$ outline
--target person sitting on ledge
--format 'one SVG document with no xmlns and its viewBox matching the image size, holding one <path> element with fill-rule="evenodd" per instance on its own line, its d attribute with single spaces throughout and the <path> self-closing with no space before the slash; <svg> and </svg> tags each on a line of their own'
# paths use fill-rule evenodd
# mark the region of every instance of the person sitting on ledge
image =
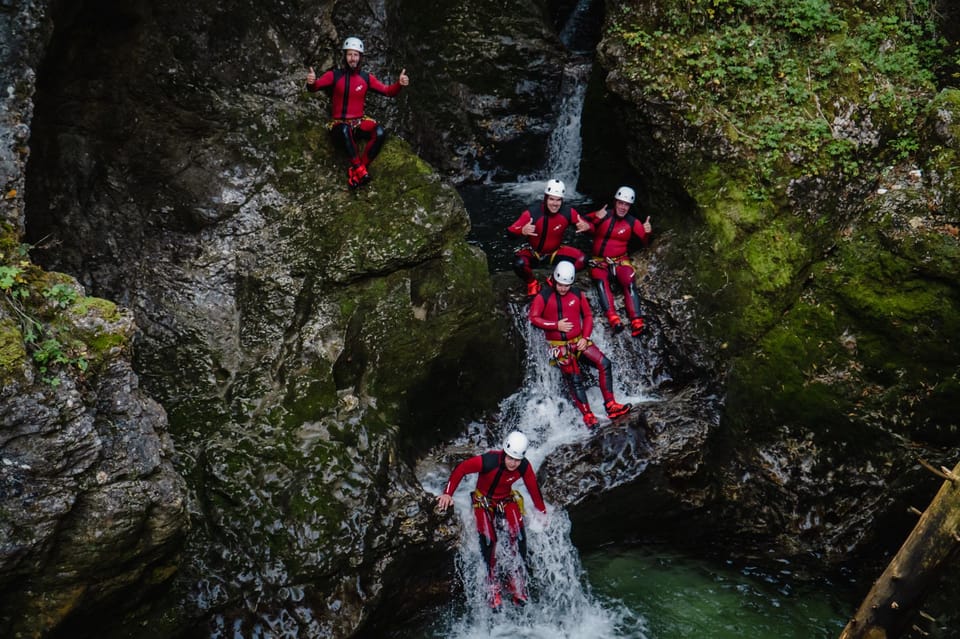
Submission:
<svg viewBox="0 0 960 639">
<path fill-rule="evenodd" d="M 373 75 L 361 70 L 361 66 L 364 53 L 364 44 L 359 38 L 349 37 L 342 43 L 343 57 L 341 67 L 329 70 L 318 77 L 311 66 L 306 76 L 306 88 L 312 93 L 326 88 L 332 92 L 330 132 L 334 140 L 347 154 L 350 164 L 348 171 L 348 186 L 353 189 L 370 181 L 368 167 L 380 151 L 385 139 L 385 131 L 375 120 L 365 114 L 365 98 L 368 90 L 390 97 L 396 97 L 402 88 L 410 84 L 405 69 L 401 71 L 397 82 L 388 86 L 384 84 Z M 361 153 L 357 142 L 363 140 L 367 141 Z"/>
</svg>

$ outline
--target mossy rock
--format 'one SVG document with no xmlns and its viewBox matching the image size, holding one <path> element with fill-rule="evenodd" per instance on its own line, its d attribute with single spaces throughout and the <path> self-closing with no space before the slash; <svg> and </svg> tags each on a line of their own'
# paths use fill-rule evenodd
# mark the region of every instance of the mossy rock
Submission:
<svg viewBox="0 0 960 639">
<path fill-rule="evenodd" d="M 374 274 L 380 274 L 438 256 L 443 246 L 464 237 L 470 224 L 455 191 L 432 174 L 428 166 L 411 154 L 405 143 L 394 139 L 388 142 L 370 170 L 374 181 L 354 192 L 343 187 L 304 201 L 289 213 L 298 229 L 290 233 L 291 253 L 311 262 L 308 267 L 321 271 L 323 279 L 344 283 Z"/>
<path fill-rule="evenodd" d="M 960 89 L 946 89 L 938 94 L 928 107 L 926 120 L 927 124 L 925 134 L 927 143 L 921 151 L 920 158 L 928 173 L 932 182 L 942 194 L 941 208 L 945 213 L 960 210 Z"/>
<path fill-rule="evenodd" d="M 4 318 L 2 370 L 12 372 L 23 354 L 38 364 L 47 378 L 56 369 L 73 370 L 73 374 L 84 375 L 96 370 L 105 362 L 124 352 L 132 337 L 135 327 L 131 315 L 120 311 L 117 306 L 108 300 L 84 296 L 82 288 L 73 277 L 63 273 L 42 270 L 23 255 L 15 260 L 20 273 L 14 286 L 0 294 L 5 296 L 3 302 L 16 312 L 17 320 L 11 315 Z M 6 261 L 21 253 L 23 247 L 8 237 L 2 254 Z"/>
<path fill-rule="evenodd" d="M 21 330 L 17 322 L 0 312 L 0 379 L 6 380 L 12 376 L 21 376 L 23 372 L 23 367 L 28 360 L 28 355 Z"/>
<path fill-rule="evenodd" d="M 886 215 L 875 225 L 852 231 L 829 258 L 812 268 L 809 288 L 760 341 L 756 350 L 734 360 L 729 378 L 727 414 L 732 423 L 755 432 L 785 424 L 814 429 L 838 428 L 832 432 L 843 438 L 874 429 L 887 429 L 923 440 L 938 442 L 956 434 L 956 424 L 948 411 L 936 410 L 956 398 L 956 362 L 960 360 L 960 290 L 957 266 L 960 261 L 960 244 L 952 235 L 933 229 L 911 229 L 900 216 Z"/>
</svg>

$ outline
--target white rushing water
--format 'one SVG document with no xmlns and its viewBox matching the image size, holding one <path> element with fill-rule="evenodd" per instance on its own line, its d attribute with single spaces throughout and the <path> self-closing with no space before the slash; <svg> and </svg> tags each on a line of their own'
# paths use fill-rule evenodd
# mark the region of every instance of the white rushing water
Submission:
<svg viewBox="0 0 960 639">
<path fill-rule="evenodd" d="M 581 118 L 587 87 L 593 64 L 592 53 L 588 51 L 572 51 L 562 71 L 560 91 L 560 104 L 556 123 L 548 141 L 546 163 L 533 179 L 538 180 L 558 179 L 563 181 L 567 189 L 567 198 L 578 197 L 576 187 L 579 179 L 582 150 Z M 560 34 L 561 41 L 569 51 L 576 49 L 588 26 L 586 22 L 593 0 L 579 0 L 568 19 Z"/>
<path fill-rule="evenodd" d="M 434 627 L 435 636 L 456 639 L 478 639 L 490 637 L 521 637 L 535 639 L 598 639 L 615 638 L 646 639 L 645 622 L 625 606 L 596 598 L 586 585 L 578 552 L 570 540 L 570 521 L 564 510 L 547 501 L 548 513 L 546 518 L 536 512 L 522 482 L 515 484 L 527 504 L 525 519 L 527 528 L 530 602 L 526 607 L 516 607 L 505 597 L 502 612 L 492 612 L 487 601 L 486 567 L 481 555 L 470 499 L 477 475 L 467 475 L 455 494 L 454 507 L 463 529 L 457 565 L 466 601 L 451 604 Z M 511 310 L 516 326 L 526 342 L 525 380 L 521 389 L 501 402 L 498 435 L 501 439 L 514 428 L 523 431 L 532 441 L 527 456 L 537 469 L 549 453 L 560 445 L 592 437 L 569 400 L 558 369 L 551 367 L 543 334 L 526 320 L 526 304 L 516 304 Z M 613 363 L 614 387 L 618 400 L 637 403 L 649 400 L 629 370 L 637 368 L 638 351 L 627 347 L 629 335 L 611 336 L 602 326 L 597 329 L 594 342 L 607 354 L 621 353 Z M 420 478 L 427 490 L 439 495 L 448 479 L 450 468 L 434 468 Z M 509 560 L 508 534 L 500 531 L 497 550 L 498 566 Z M 587 393 L 592 405 L 603 415 L 601 394 L 594 384 Z M 477 440 L 484 427 L 475 423 L 464 437 L 464 443 Z M 600 428 L 609 427 L 609 422 L 601 417 Z M 473 455 L 486 451 L 478 446 Z"/>
<path fill-rule="evenodd" d="M 557 122 L 548 142 L 548 155 L 546 165 L 540 175 L 545 179 L 560 179 L 566 184 L 568 197 L 577 196 L 576 187 L 579 179 L 582 150 L 581 117 L 588 82 L 593 61 L 578 58 L 566 64 L 563 71 L 563 80 L 561 86 L 561 103 Z"/>
<path fill-rule="evenodd" d="M 465 601 L 451 604 L 432 628 L 433 636 L 448 639 L 526 638 L 535 639 L 647 639 L 644 621 L 624 605 L 597 598 L 588 589 L 577 550 L 570 540 L 570 521 L 565 511 L 547 501 L 548 514 L 545 518 L 536 511 L 522 481 L 514 485 L 525 499 L 530 601 L 525 607 L 516 607 L 505 597 L 502 612 L 492 612 L 487 601 L 486 566 L 482 558 L 470 498 L 477 475 L 467 476 L 456 492 L 453 504 L 463 530 L 457 564 Z M 526 342 L 525 380 L 519 391 L 500 402 L 499 440 L 515 429 L 526 433 L 531 443 L 527 456 L 536 469 L 556 447 L 591 437 L 570 400 L 558 369 L 550 365 L 544 334 L 527 321 L 527 304 L 515 304 L 510 311 L 517 330 Z M 567 203 L 579 197 L 576 191 L 582 147 L 580 121 L 592 60 L 582 55 L 572 58 L 564 67 L 558 123 L 550 139 L 544 169 L 527 181 L 489 187 L 507 191 L 518 201 L 540 199 L 547 179 L 562 179 L 567 186 Z M 629 334 L 611 335 L 601 317 L 595 319 L 594 343 L 613 361 L 614 392 L 619 402 L 639 403 L 651 399 L 644 394 L 641 380 L 646 364 Z M 603 402 L 592 367 L 584 366 L 588 398 L 603 428 L 609 425 L 602 408 Z M 440 494 L 452 468 L 427 469 L 420 479 L 427 491 Z M 592 0 L 580 0 L 561 39 L 568 45 Z M 498 535 L 496 555 L 500 567 L 510 559 L 509 536 L 502 530 Z M 485 427 L 475 423 L 464 436 L 463 443 L 481 441 Z M 486 448 L 478 445 L 472 454 L 484 453 Z M 590 290 L 592 308 L 598 308 Z"/>
</svg>

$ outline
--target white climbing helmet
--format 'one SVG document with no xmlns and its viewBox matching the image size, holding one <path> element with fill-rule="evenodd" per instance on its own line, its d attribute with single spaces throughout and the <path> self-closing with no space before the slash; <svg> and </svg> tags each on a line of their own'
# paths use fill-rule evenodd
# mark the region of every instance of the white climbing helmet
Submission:
<svg viewBox="0 0 960 639">
<path fill-rule="evenodd" d="M 565 260 L 559 262 L 554 269 L 553 276 L 555 283 L 563 285 L 572 285 L 575 279 L 575 269 L 574 264 Z"/>
<path fill-rule="evenodd" d="M 544 191 L 545 195 L 551 196 L 562 197 L 564 196 L 565 186 L 563 182 L 555 179 L 550 179 L 547 183 Z"/>
<path fill-rule="evenodd" d="M 529 444 L 528 438 L 521 431 L 514 431 L 509 433 L 504 442 L 503 447 L 504 452 L 510 457 L 515 459 L 522 460 Z"/>
<path fill-rule="evenodd" d="M 362 54 L 364 53 L 364 45 L 362 41 L 358 38 L 354 37 L 348 37 L 344 42 L 342 48 L 344 51 L 349 50 L 353 50 L 357 51 Z"/>
<path fill-rule="evenodd" d="M 615 199 L 632 205 L 635 201 L 635 192 L 632 188 L 625 186 L 621 186 L 617 191 L 615 195 Z"/>
</svg>

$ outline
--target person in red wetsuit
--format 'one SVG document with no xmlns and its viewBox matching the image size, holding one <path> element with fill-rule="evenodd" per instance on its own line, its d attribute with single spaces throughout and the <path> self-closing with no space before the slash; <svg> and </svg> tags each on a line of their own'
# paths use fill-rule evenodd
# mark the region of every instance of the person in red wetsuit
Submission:
<svg viewBox="0 0 960 639">
<path fill-rule="evenodd" d="M 437 497 L 438 510 L 443 513 L 453 502 L 453 495 L 464 476 L 468 474 L 478 473 L 477 486 L 472 495 L 473 510 L 480 541 L 481 552 L 488 568 L 489 604 L 495 609 L 499 609 L 502 602 L 499 582 L 496 576 L 495 548 L 497 540 L 497 519 L 504 520 L 511 540 L 524 567 L 526 559 L 526 536 L 523 521 L 523 500 L 519 493 L 511 488 L 517 480 L 522 479 L 538 511 L 546 515 L 546 507 L 540 492 L 533 466 L 525 457 L 529 442 L 527 437 L 519 431 L 513 431 L 505 439 L 502 450 L 493 450 L 467 459 L 455 467 L 442 494 Z M 507 583 L 515 604 L 523 605 L 528 601 L 524 574 L 518 573 L 511 576 Z"/>
<path fill-rule="evenodd" d="M 559 367 L 574 405 L 580 410 L 584 422 L 590 429 L 599 423 L 589 406 L 580 369 L 582 359 L 597 369 L 599 385 L 608 417 L 612 419 L 628 413 L 632 405 L 617 403 L 612 388 L 612 366 L 610 361 L 590 339 L 593 326 L 593 316 L 585 294 L 573 286 L 576 274 L 573 264 L 561 261 L 554 270 L 552 280 L 548 280 L 548 285 L 535 296 L 529 308 L 529 320 L 535 326 L 543 330 L 553 355 L 552 363 Z"/>
<path fill-rule="evenodd" d="M 566 185 L 560 180 L 549 180 L 546 185 L 543 200 L 529 207 L 507 230 L 514 235 L 526 237 L 529 245 L 517 250 L 513 267 L 518 276 L 526 283 L 528 296 L 535 296 L 540 289 L 540 285 L 533 272 L 534 267 L 553 263 L 560 260 L 567 260 L 573 263 L 577 270 L 584 268 L 587 259 L 581 250 L 562 244 L 564 232 L 573 223 L 578 233 L 591 230 L 591 224 L 573 208 L 562 204 Z"/>
<path fill-rule="evenodd" d="M 365 114 L 365 98 L 368 90 L 390 97 L 397 97 L 402 87 L 409 86 L 409 78 L 403 68 L 397 82 L 388 86 L 372 75 L 360 69 L 364 50 L 363 42 L 355 37 L 349 37 L 344 42 L 342 48 L 344 56 L 341 68 L 328 70 L 318 77 L 311 66 L 306 76 L 306 88 L 312 93 L 326 88 L 332 91 L 330 131 L 334 141 L 342 146 L 349 158 L 348 185 L 355 188 L 369 181 L 370 177 L 367 168 L 379 152 L 385 139 L 384 129 L 376 121 Z M 358 144 L 358 139 L 367 141 L 361 153 Z"/>
<path fill-rule="evenodd" d="M 639 336 L 644 326 L 639 297 L 635 283 L 635 270 L 628 253 L 628 244 L 635 236 L 646 244 L 652 229 L 649 216 L 642 222 L 628 212 L 635 199 L 635 191 L 629 187 L 623 186 L 617 190 L 614 200 L 614 211 L 612 215 L 607 211 L 607 206 L 586 215 L 593 226 L 593 237 L 590 275 L 593 280 L 599 302 L 612 328 L 616 333 L 624 329 L 617 311 L 610 281 L 612 279 L 618 282 L 624 294 L 626 311 L 630 322 L 632 336 Z"/>
</svg>

